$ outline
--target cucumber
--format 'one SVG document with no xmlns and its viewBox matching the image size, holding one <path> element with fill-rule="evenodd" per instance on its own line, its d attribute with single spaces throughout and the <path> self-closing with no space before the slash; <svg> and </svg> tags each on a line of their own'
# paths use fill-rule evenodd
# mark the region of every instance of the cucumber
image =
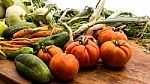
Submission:
<svg viewBox="0 0 150 84">
<path fill-rule="evenodd" d="M 41 49 L 43 45 L 46 46 L 51 45 L 55 45 L 61 47 L 69 40 L 69 37 L 68 32 L 64 32 L 66 31 L 56 34 L 46 37 L 45 37 L 37 42 L 33 43 L 32 44 L 35 50 L 37 50 Z"/>
<path fill-rule="evenodd" d="M 21 54 L 16 57 L 14 63 L 15 61 L 15 65 L 18 72 L 23 76 L 30 79 L 35 80 L 35 81 L 44 83 L 50 81 L 52 77 L 51 73 L 48 67 L 41 59 L 34 55 L 30 54 Z"/>
<path fill-rule="evenodd" d="M 34 53 L 33 48 L 29 47 L 22 47 L 17 50 L 15 51 L 3 51 L 6 55 L 7 58 L 11 60 L 15 60 L 16 56 L 20 54 L 33 54 Z"/>
</svg>

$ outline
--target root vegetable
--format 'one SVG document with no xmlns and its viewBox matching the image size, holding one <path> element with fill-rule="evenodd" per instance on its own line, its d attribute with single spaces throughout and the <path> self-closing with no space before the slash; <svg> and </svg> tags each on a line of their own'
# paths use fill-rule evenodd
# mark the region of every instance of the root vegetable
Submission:
<svg viewBox="0 0 150 84">
<path fill-rule="evenodd" d="M 27 41 L 32 42 L 30 43 L 36 42 L 42 39 L 42 37 L 37 37 L 39 38 L 30 38 L 32 39 L 24 38 L 16 38 L 12 40 L 14 41 Z"/>
<path fill-rule="evenodd" d="M 28 38 L 40 37 L 44 37 L 49 36 L 51 35 L 62 31 L 62 28 L 61 30 L 59 29 L 54 29 L 50 30 L 38 31 L 28 36 Z"/>
<path fill-rule="evenodd" d="M 13 33 L 13 38 L 17 38 L 24 37 L 30 36 L 28 35 L 33 33 L 33 30 L 31 29 L 24 29 L 22 30 L 21 30 L 17 32 L 14 34 Z"/>
<path fill-rule="evenodd" d="M 1 50 L 4 51 L 15 51 L 20 48 L 14 48 L 6 47 L 2 47 Z"/>
</svg>

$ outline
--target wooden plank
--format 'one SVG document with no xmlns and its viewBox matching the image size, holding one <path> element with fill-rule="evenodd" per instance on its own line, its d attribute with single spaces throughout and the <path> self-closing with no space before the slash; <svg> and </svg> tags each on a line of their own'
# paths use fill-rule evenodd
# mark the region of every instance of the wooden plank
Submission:
<svg viewBox="0 0 150 84">
<path fill-rule="evenodd" d="M 21 83 L 20 84 L 26 83 L 24 84 L 31 84 L 31 82 L 27 80 L 26 80 L 17 73 L 16 68 L 14 64 L 14 62 L 7 60 L 0 60 L 0 74 L 1 78 L 0 79 L 4 81 L 2 82 L 6 81 L 6 84 L 11 84 L 8 82 L 19 83 L 17 84 Z"/>
<path fill-rule="evenodd" d="M 133 53 L 130 61 L 129 62 L 123 69 L 117 70 L 107 69 L 109 68 L 104 67 L 101 61 L 96 65 L 98 66 L 91 68 L 93 69 L 84 70 L 80 70 L 78 75 L 77 75 L 73 81 L 67 82 L 62 82 L 55 80 L 55 79 L 49 82 L 49 84 L 55 84 L 62 83 L 67 84 L 65 83 L 74 84 L 123 84 L 121 83 L 126 84 L 149 84 L 150 82 L 150 55 L 146 55 L 142 50 L 140 46 L 135 43 L 134 41 L 130 41 L 131 46 L 132 44 Z M 15 66 L 13 62 L 8 60 L 0 60 L 0 84 L 4 83 L 5 84 L 16 83 L 25 84 L 29 84 L 34 83 L 24 78 L 17 73 Z"/>
</svg>

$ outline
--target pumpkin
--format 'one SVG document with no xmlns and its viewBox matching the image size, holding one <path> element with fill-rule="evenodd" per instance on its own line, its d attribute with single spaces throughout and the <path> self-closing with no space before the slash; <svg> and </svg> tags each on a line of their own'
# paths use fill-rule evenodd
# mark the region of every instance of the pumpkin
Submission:
<svg viewBox="0 0 150 84">
<path fill-rule="evenodd" d="M 51 46 L 47 46 L 44 48 L 40 49 L 37 55 L 40 59 L 41 59 L 47 64 L 49 64 L 50 61 L 53 56 L 59 53 L 63 53 L 63 50 L 60 48 L 54 45 L 49 45 Z"/>
<path fill-rule="evenodd" d="M 131 58 L 132 50 L 128 42 L 127 42 L 123 40 L 115 40 L 111 41 L 108 41 L 102 44 L 102 45 L 100 49 L 101 54 L 101 58 L 104 64 L 109 67 L 115 68 L 119 68 L 124 66 L 129 60 Z"/>
<path fill-rule="evenodd" d="M 101 44 L 102 44 L 107 41 L 116 40 L 116 39 L 128 41 L 128 39 L 126 35 L 123 31 L 119 31 L 118 33 L 118 31 L 114 31 L 114 28 L 112 27 L 104 27 L 103 29 L 99 31 L 98 35 L 98 39 L 100 43 Z"/>
<path fill-rule="evenodd" d="M 100 57 L 100 52 L 99 48 L 97 44 L 91 40 L 84 38 L 81 39 L 74 42 L 71 42 L 66 48 L 66 52 L 71 54 L 76 55 L 74 56 L 78 59 L 80 67 L 86 68 L 91 67 L 97 64 L 98 61 Z"/>
<path fill-rule="evenodd" d="M 78 60 L 76 59 L 74 55 L 70 54 L 62 53 L 60 53 L 56 55 L 51 59 L 49 66 L 49 67 L 51 71 L 54 76 L 55 77 L 61 80 L 68 81 L 66 80 L 71 80 L 78 74 L 79 66 Z"/>
</svg>

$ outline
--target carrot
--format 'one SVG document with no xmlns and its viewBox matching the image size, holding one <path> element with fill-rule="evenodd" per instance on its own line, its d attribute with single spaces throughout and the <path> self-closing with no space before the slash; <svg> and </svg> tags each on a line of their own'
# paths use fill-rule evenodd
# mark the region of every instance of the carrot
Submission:
<svg viewBox="0 0 150 84">
<path fill-rule="evenodd" d="M 28 40 L 28 38 L 16 38 L 12 39 L 12 41 L 21 41 Z"/>
<path fill-rule="evenodd" d="M 14 48 L 6 47 L 2 47 L 1 50 L 4 51 L 15 51 L 20 48 Z"/>
<path fill-rule="evenodd" d="M 23 45 L 30 45 L 31 43 L 32 42 L 28 41 L 22 40 L 24 41 L 12 41 L 11 40 L 12 44 L 17 44 L 20 45 L 18 44 Z"/>
<path fill-rule="evenodd" d="M 26 47 L 30 45 L 11 45 L 11 47 L 15 48 Z"/>
<path fill-rule="evenodd" d="M 14 34 L 13 33 L 13 38 L 15 38 L 26 37 L 34 32 L 33 31 L 32 29 L 24 29 L 22 30 L 21 30 L 17 32 Z"/>
<path fill-rule="evenodd" d="M 46 30 L 34 32 L 33 34 L 28 37 L 29 38 L 39 37 L 43 37 L 50 36 L 51 35 L 62 31 L 62 29 L 54 29 L 50 30 Z"/>
<path fill-rule="evenodd" d="M 32 39 L 24 38 L 16 38 L 12 40 L 14 41 L 27 41 L 32 42 L 36 42 L 42 39 L 42 37 L 37 37 L 39 38 L 30 38 Z"/>
<path fill-rule="evenodd" d="M 3 44 L 11 44 L 13 42 L 9 41 L 0 41 L 0 45 Z"/>
<path fill-rule="evenodd" d="M 0 41 L 0 44 L 21 44 L 22 45 L 27 44 L 28 45 L 32 43 L 29 41 L 24 40 L 22 41 Z"/>
<path fill-rule="evenodd" d="M 17 48 L 28 46 L 30 45 L 18 45 L 6 44 L 1 45 L 4 47 L 8 47 Z"/>
<path fill-rule="evenodd" d="M 27 39 L 31 42 L 36 42 L 42 39 L 42 37 L 38 37 L 38 38 Z"/>
<path fill-rule="evenodd" d="M 28 38 L 39 37 L 45 37 L 51 35 L 52 31 L 50 30 L 46 31 L 38 31 L 29 36 L 28 37 Z"/>
<path fill-rule="evenodd" d="M 2 41 L 4 42 L 0 42 L 0 45 L 6 47 L 21 48 L 20 47 L 30 46 L 31 42 L 29 41 Z"/>
</svg>

